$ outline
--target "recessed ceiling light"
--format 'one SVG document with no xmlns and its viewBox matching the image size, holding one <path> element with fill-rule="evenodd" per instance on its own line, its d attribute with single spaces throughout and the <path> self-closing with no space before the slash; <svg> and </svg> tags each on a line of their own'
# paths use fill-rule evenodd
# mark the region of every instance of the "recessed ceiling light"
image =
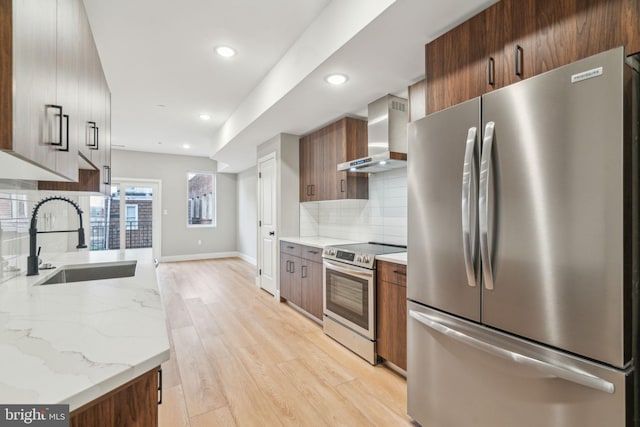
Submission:
<svg viewBox="0 0 640 427">
<path fill-rule="evenodd" d="M 236 52 L 233 48 L 226 46 L 218 46 L 216 49 L 216 53 L 221 56 L 227 58 L 235 56 Z"/>
<path fill-rule="evenodd" d="M 347 76 L 343 74 L 332 74 L 325 77 L 325 81 L 330 84 L 335 85 L 340 85 L 344 83 L 348 80 Z"/>
<path fill-rule="evenodd" d="M 210 120 L 211 116 L 207 114 L 201 114 L 199 117 L 203 120 Z"/>
<path fill-rule="evenodd" d="M 186 149 L 190 149 L 191 147 L 190 145 L 185 143 L 185 144 L 182 145 L 182 148 Z"/>
</svg>

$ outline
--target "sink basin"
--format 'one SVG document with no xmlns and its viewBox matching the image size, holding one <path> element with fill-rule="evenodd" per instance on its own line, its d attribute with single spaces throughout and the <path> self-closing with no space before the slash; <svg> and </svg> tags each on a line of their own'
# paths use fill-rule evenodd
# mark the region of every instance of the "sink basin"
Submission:
<svg viewBox="0 0 640 427">
<path fill-rule="evenodd" d="M 121 262 L 99 263 L 92 264 L 70 265 L 63 267 L 54 274 L 37 285 L 59 284 L 83 281 L 90 281 L 134 276 L 136 267 L 137 261 L 125 261 Z"/>
</svg>

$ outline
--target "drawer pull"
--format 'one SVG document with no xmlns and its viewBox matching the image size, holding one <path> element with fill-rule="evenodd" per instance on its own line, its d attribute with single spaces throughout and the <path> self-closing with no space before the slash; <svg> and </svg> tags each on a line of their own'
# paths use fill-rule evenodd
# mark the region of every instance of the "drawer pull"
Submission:
<svg viewBox="0 0 640 427">
<path fill-rule="evenodd" d="M 406 272 L 398 270 L 393 270 L 394 273 L 401 275 L 406 276 Z"/>
</svg>

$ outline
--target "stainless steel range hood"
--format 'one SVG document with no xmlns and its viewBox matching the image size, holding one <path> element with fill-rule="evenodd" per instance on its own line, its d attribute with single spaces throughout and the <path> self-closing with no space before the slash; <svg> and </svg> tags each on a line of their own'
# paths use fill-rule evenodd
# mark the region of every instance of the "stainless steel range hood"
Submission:
<svg viewBox="0 0 640 427">
<path fill-rule="evenodd" d="M 406 167 L 407 147 L 408 101 L 405 99 L 391 95 L 386 95 L 368 105 L 368 156 L 363 158 L 351 160 L 337 165 L 337 171 L 345 171 L 369 173 L 383 172 L 394 168 Z"/>
</svg>

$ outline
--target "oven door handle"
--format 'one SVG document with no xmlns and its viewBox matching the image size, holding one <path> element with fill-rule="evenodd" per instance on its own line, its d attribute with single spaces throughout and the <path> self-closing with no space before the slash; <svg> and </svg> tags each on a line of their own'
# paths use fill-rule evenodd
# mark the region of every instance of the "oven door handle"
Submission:
<svg viewBox="0 0 640 427">
<path fill-rule="evenodd" d="M 340 264 L 324 259 L 324 266 L 329 269 L 335 271 L 346 274 L 361 278 L 367 280 L 371 280 L 374 275 L 373 270 L 364 269 L 364 268 L 349 266 L 345 266 L 344 264 Z"/>
</svg>

